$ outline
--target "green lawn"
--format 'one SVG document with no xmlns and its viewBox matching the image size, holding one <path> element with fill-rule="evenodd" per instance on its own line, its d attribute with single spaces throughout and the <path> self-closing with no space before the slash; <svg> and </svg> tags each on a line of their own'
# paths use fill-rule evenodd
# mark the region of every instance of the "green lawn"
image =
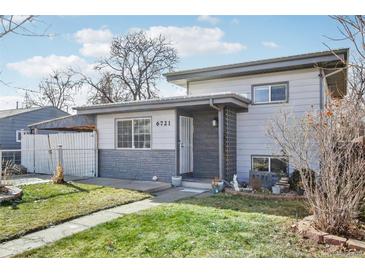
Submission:
<svg viewBox="0 0 365 274">
<path fill-rule="evenodd" d="M 73 218 L 91 213 L 103 209 L 132 202 L 149 197 L 149 195 L 143 193 L 121 189 L 115 189 L 107 187 L 75 183 L 62 185 L 58 184 L 46 183 L 48 184 L 37 184 L 24 186 L 22 187 L 24 195 L 22 200 L 15 208 L 9 204 L 0 205 L 0 242 L 12 238 L 18 237 L 29 232 L 47 227 Z"/>
<path fill-rule="evenodd" d="M 317 246 L 301 239 L 291 231 L 291 227 L 297 216 L 301 217 L 307 214 L 304 205 L 298 201 L 278 201 L 260 200 L 223 194 L 210 197 L 197 197 L 181 201 L 175 204 L 167 204 L 135 214 L 125 216 L 61 240 L 48 246 L 24 253 L 18 257 L 318 257 L 341 256 L 360 256 L 355 253 L 344 253 L 331 247 Z"/>
</svg>

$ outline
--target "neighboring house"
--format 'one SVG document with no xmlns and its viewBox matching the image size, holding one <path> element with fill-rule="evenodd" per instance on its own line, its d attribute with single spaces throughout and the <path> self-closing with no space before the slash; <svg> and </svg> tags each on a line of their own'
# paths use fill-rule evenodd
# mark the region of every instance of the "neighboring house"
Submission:
<svg viewBox="0 0 365 274">
<path fill-rule="evenodd" d="M 28 129 L 28 125 L 33 123 L 64 116 L 69 114 L 54 107 L 33 107 L 31 108 L 23 108 L 4 110 L 0 110 L 0 149 L 20 149 L 21 131 Z"/>
<path fill-rule="evenodd" d="M 99 176 L 149 180 L 155 175 L 163 181 L 170 181 L 173 175 L 182 175 L 186 177 L 205 178 L 217 177 L 231 179 L 234 174 L 238 174 L 239 180 L 248 180 L 251 170 L 272 173 L 287 173 L 289 169 L 278 152 L 278 148 L 266 134 L 267 122 L 276 115 L 280 109 L 291 109 L 300 116 L 312 108 L 319 109 L 323 108 L 329 96 L 340 96 L 346 92 L 346 65 L 339 61 L 338 57 L 347 60 L 349 54 L 348 49 L 334 50 L 337 57 L 330 51 L 313 53 L 251 62 L 166 73 L 167 82 L 186 88 L 187 92 L 186 96 L 172 97 L 140 101 L 77 107 L 77 115 L 81 117 L 90 117 L 89 126 L 95 126 L 98 133 L 99 163 Z M 42 124 L 32 125 L 33 128 L 52 129 L 52 120 Z M 72 128 L 72 123 L 75 117 L 69 117 L 70 124 L 64 121 L 64 128 Z M 57 119 L 55 127 L 59 129 L 60 119 Z"/>
</svg>

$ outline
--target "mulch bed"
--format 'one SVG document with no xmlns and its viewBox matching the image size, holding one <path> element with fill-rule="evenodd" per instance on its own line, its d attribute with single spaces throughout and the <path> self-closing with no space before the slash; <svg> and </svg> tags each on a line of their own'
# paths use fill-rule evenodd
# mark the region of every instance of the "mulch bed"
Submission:
<svg viewBox="0 0 365 274">
<path fill-rule="evenodd" d="M 235 195 L 247 197 L 251 197 L 255 198 L 273 200 L 302 200 L 306 199 L 305 196 L 284 194 L 269 194 L 249 192 L 239 192 L 229 188 L 225 188 L 225 192 L 230 194 Z"/>
</svg>

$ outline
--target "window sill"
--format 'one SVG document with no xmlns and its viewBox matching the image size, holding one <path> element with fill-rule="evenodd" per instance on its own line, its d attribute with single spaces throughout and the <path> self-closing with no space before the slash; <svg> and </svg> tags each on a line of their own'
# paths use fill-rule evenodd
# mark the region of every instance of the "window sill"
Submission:
<svg viewBox="0 0 365 274">
<path fill-rule="evenodd" d="M 152 150 L 152 148 L 114 148 L 117 150 L 130 150 L 134 151 L 143 150 Z"/>
<path fill-rule="evenodd" d="M 287 101 L 274 101 L 276 102 L 271 102 L 255 103 L 254 102 L 250 105 L 265 105 L 280 104 L 286 104 L 290 102 Z"/>
</svg>

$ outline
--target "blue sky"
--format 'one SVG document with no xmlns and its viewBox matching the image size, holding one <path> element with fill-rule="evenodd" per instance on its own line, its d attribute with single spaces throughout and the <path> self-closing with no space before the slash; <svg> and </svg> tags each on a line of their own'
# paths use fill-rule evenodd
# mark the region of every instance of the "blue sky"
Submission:
<svg viewBox="0 0 365 274">
<path fill-rule="evenodd" d="M 125 33 L 135 28 L 146 30 L 150 35 L 163 34 L 174 42 L 180 54 L 178 69 L 186 69 L 241 62 L 260 59 L 284 56 L 316 51 L 326 50 L 324 42 L 333 48 L 348 47 L 348 41 L 336 42 L 328 40 L 324 35 L 332 37 L 339 37 L 336 23 L 327 16 L 43 16 L 39 18 L 45 23 L 39 27 L 49 26 L 49 33 L 55 34 L 51 38 L 45 37 L 28 37 L 9 35 L 0 40 L 0 78 L 14 86 L 29 88 L 35 88 L 40 79 L 53 69 L 59 69 L 66 66 L 76 66 L 86 72 L 91 71 L 92 64 L 106 53 L 111 36 Z M 11 108 L 15 106 L 15 101 L 21 101 L 23 93 L 0 84 L 0 108 Z M 162 96 L 182 94 L 183 90 L 161 81 L 160 86 Z M 76 100 L 77 104 L 85 104 L 85 94 L 80 94 Z"/>
</svg>

